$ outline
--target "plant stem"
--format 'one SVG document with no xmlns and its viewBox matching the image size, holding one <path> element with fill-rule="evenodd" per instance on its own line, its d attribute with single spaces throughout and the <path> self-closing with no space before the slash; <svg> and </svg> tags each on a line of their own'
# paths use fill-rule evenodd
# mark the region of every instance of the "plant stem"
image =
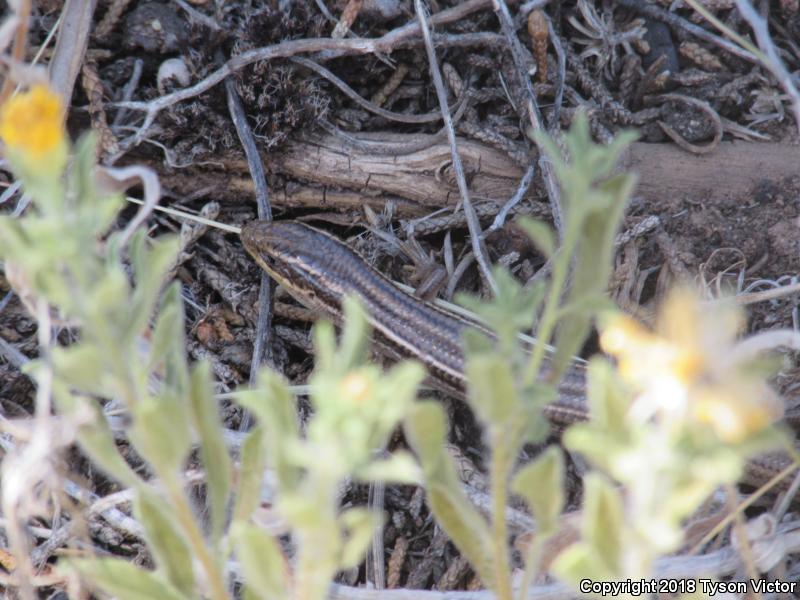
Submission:
<svg viewBox="0 0 800 600">
<path fill-rule="evenodd" d="M 537 531 L 536 537 L 531 542 L 528 553 L 526 557 L 523 573 L 518 591 L 518 600 L 525 600 L 529 588 L 534 579 L 535 575 L 539 572 L 542 555 L 542 551 L 546 542 L 550 539 L 550 535 Z"/>
<path fill-rule="evenodd" d="M 507 484 L 512 462 L 518 445 L 515 441 L 520 436 L 512 434 L 503 427 L 496 427 L 492 435 L 491 482 L 492 516 L 493 562 L 495 585 L 495 592 L 499 600 L 512 600 L 510 561 L 508 546 L 508 534 L 506 520 Z"/>
<path fill-rule="evenodd" d="M 190 544 L 204 570 L 205 575 L 210 587 L 210 597 L 214 600 L 229 600 L 223 577 L 208 550 L 206 540 L 199 529 L 194 515 L 178 483 L 174 474 L 170 474 L 163 478 L 170 500 L 173 505 L 180 524 L 186 534 Z"/>
<path fill-rule="evenodd" d="M 536 336 L 539 341 L 534 347 L 527 369 L 523 375 L 522 388 L 528 387 L 533 384 L 541 369 L 546 350 L 558 322 L 558 312 L 561 295 L 566 283 L 570 263 L 576 247 L 579 228 L 578 219 L 574 217 L 567 219 L 566 228 L 563 245 L 554 261 L 552 278 L 548 296 Z"/>
</svg>

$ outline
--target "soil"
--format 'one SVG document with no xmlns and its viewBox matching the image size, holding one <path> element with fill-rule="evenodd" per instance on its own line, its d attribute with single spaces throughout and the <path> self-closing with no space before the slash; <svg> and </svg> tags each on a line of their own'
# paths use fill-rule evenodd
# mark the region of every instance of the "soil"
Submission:
<svg viewBox="0 0 800 600">
<path fill-rule="evenodd" d="M 560 86 L 556 51 L 549 44 L 543 62 L 534 59 L 519 2 L 509 2 L 526 71 L 535 74 L 533 87 L 544 119 L 554 130 L 566 128 L 579 105 L 588 110 L 595 139 L 605 141 L 624 128 L 637 127 L 642 135 L 624 164 L 643 175 L 621 230 L 629 233 L 650 216 L 658 223 L 620 246 L 610 294 L 632 313 L 646 317 L 676 279 L 691 278 L 711 295 L 760 291 L 797 282 L 800 263 L 800 143 L 789 100 L 768 71 L 687 30 L 631 8 L 632 2 L 568 0 L 544 8 L 566 55 L 566 77 Z M 285 57 L 249 63 L 231 76 L 265 168 L 275 218 L 303 218 L 347 240 L 388 276 L 416 287 L 443 265 L 446 234 L 457 264 L 470 249 L 466 225 L 452 209 L 460 200 L 440 119 L 411 124 L 365 109 L 321 72 Z M 206 79 L 229 58 L 288 41 L 330 38 L 334 25 L 316 3 L 241 0 L 174 2 L 100 0 L 84 63 L 97 76 L 94 84 L 76 84 L 68 123 L 74 135 L 92 126 L 101 133 L 101 160 L 118 165 L 144 163 L 156 169 L 164 189 L 162 204 L 197 212 L 210 202 L 219 203 L 219 221 L 238 226 L 256 216 L 252 178 L 221 84 L 162 109 L 146 130 L 143 111 L 114 107 L 120 100 L 149 101 Z M 464 154 L 468 181 L 487 227 L 538 154 L 528 135 L 527 96 L 489 1 L 437 27 L 437 54 L 445 72 L 452 111 L 467 102 L 456 128 Z M 176 273 L 192 303 L 187 309 L 188 352 L 195 358 L 210 358 L 222 390 L 247 382 L 256 319 L 259 272 L 235 236 L 211 229 L 184 250 L 192 254 Z M 469 568 L 431 520 L 417 490 L 391 487 L 386 493 L 385 557 L 396 586 L 432 589 L 470 589 L 478 584 Z M 333 72 L 353 93 L 403 117 L 436 113 L 439 107 L 424 48 L 415 36 L 379 52 L 337 55 L 335 50 L 299 54 Z M 310 369 L 307 315 L 279 297 L 273 353 L 276 366 L 295 382 L 303 382 Z M 364 0 L 349 37 L 378 38 L 414 19 L 413 1 Z M 491 260 L 503 262 L 522 278 L 531 277 L 545 261 L 510 222 L 486 240 Z M 800 16 L 796 2 L 768 2 L 772 34 L 790 73 L 800 69 Z M 749 331 L 798 327 L 798 295 L 794 294 L 748 306 Z M 29 358 L 36 355 L 35 325 L 16 296 L 0 312 L 0 336 Z M 0 402 L 7 417 L 31 412 L 34 388 L 15 365 L 0 364 Z M 481 465 L 484 453 L 474 421 L 462 404 L 450 404 L 454 440 L 467 457 Z M 31 24 L 29 53 L 35 53 L 59 17 L 61 1 L 39 2 Z M 549 196 L 539 171 L 522 199 L 527 211 L 549 220 Z M 795 391 L 800 378 L 790 354 L 777 381 L 792 412 L 800 401 Z M 740 33 L 751 33 L 730 2 L 707 3 L 721 20 Z M 455 287 L 459 292 L 484 293 L 474 263 Z M 680 2 L 670 13 L 713 34 L 715 29 Z M 158 214 L 151 222 L 154 233 L 178 230 L 178 222 Z M 435 14 L 477 2 L 430 0 Z M 345 583 L 363 584 L 365 567 L 342 576 Z M 441 227 L 426 229 L 427 215 L 453 217 Z M 234 407 L 226 407 L 226 425 L 238 428 L 240 415 Z M 367 490 L 356 487 L 349 491 L 349 502 L 364 503 Z M 338 18 L 347 2 L 327 0 L 327 9 Z M 110 551 L 133 557 L 138 547 L 110 547 Z M 381 151 L 360 146 L 369 141 L 383 143 Z M 563 91 L 563 103 L 555 114 L 557 92 Z M 661 124 L 684 140 L 676 144 Z M 400 67 L 406 74 L 390 86 Z M 576 482 L 572 502 L 581 496 Z M 96 487 L 108 485 L 96 475 Z"/>
</svg>

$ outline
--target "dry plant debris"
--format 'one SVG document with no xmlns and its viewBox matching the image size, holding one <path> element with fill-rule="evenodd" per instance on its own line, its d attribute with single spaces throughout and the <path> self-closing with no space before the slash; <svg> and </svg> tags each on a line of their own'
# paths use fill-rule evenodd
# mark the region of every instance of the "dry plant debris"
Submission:
<svg viewBox="0 0 800 600">
<path fill-rule="evenodd" d="M 210 201 L 219 203 L 219 221 L 236 226 L 254 218 L 252 173 L 229 112 L 229 96 L 222 82 L 232 82 L 263 163 L 275 218 L 310 219 L 345 238 L 385 274 L 401 282 L 425 281 L 415 265 L 429 261 L 445 266 L 441 292 L 450 299 L 455 290 L 486 294 L 492 281 L 477 265 L 502 261 L 521 279 L 532 282 L 549 268 L 546 260 L 508 218 L 496 220 L 499 210 L 559 221 L 558 193 L 529 135 L 531 128 L 559 132 L 580 108 L 588 113 L 594 138 L 604 140 L 628 126 L 641 132 L 630 161 L 645 176 L 618 240 L 618 258 L 610 292 L 630 313 L 647 317 L 673 281 L 688 277 L 700 283 L 711 301 L 722 294 L 740 294 L 749 305 L 748 331 L 760 332 L 779 327 L 799 329 L 798 288 L 800 189 L 796 75 L 800 66 L 800 15 L 796 1 L 763 2 L 761 15 L 742 14 L 740 1 L 657 2 L 583 0 L 518 2 L 438 0 L 425 3 L 432 51 L 447 83 L 435 90 L 431 64 L 411 0 L 382 1 L 246 2 L 107 0 L 89 14 L 72 0 L 33 2 L 25 27 L 1 28 L 3 100 L 12 93 L 16 78 L 30 83 L 43 78 L 35 64 L 55 65 L 69 104 L 68 131 L 98 130 L 101 155 L 108 166 L 147 164 L 159 174 L 165 205 L 198 212 Z M 175 275 L 183 285 L 190 356 L 210 360 L 222 393 L 247 380 L 258 317 L 258 271 L 232 235 L 215 230 L 187 234 Z M 384 499 L 388 520 L 381 539 L 388 588 L 469 589 L 478 584 L 463 559 L 431 521 L 414 489 L 388 488 Z M 139 533 L 114 485 L 74 451 L 52 473 L 81 472 L 81 484 L 67 480 L 74 502 L 90 506 L 80 538 L 101 551 L 142 561 Z M 0 277 L 4 297 L 0 302 L 0 404 L 7 419 L 31 416 L 35 389 L 19 368 L 37 353 L 36 329 L 7 265 Z M 307 312 L 277 297 L 270 361 L 301 384 L 309 373 Z M 483 449 L 474 419 L 462 404 L 451 404 L 452 440 L 472 469 L 465 483 L 479 496 Z M 75 509 L 52 507 L 52 518 L 31 529 L 37 568 L 78 539 L 70 527 L 58 524 Z M 800 370 L 788 359 L 776 380 L 787 399 L 786 422 L 793 427 L 800 421 Z M 4 170 L 0 174 L 0 203 L 4 212 L 20 213 L 27 203 Z M 782 505 L 786 524 L 798 522 L 797 504 L 770 491 L 754 509 L 766 512 Z M 724 507 L 715 505 L 691 527 L 698 541 L 718 524 Z M 364 503 L 368 490 L 355 484 L 345 491 L 346 502 Z M 580 505 L 579 465 L 573 465 L 571 509 Z M 800 577 L 797 555 L 783 563 L 782 578 Z M 750 50 L 727 38 L 707 15 L 749 42 Z M 447 133 L 455 134 L 463 169 L 453 163 Z M 225 422 L 234 436 L 242 415 L 229 407 Z M 174 219 L 153 217 L 151 227 L 177 231 Z M 74 333 L 66 326 L 54 332 L 65 345 Z M 474 216 L 462 210 L 466 188 L 474 205 Z M 758 63 L 753 48 L 769 56 L 771 69 Z M 348 579 L 350 585 L 366 582 L 363 568 Z"/>
</svg>

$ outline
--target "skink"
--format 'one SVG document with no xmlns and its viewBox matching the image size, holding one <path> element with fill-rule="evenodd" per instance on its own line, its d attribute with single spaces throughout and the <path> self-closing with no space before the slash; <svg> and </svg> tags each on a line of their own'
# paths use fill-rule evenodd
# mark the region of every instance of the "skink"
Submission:
<svg viewBox="0 0 800 600">
<path fill-rule="evenodd" d="M 288 221 L 281 222 L 251 221 L 242 228 L 241 238 L 246 249 L 260 266 L 302 304 L 321 313 L 337 323 L 341 323 L 341 302 L 346 295 L 356 295 L 364 306 L 376 342 L 382 351 L 395 358 L 413 358 L 425 364 L 434 386 L 463 397 L 465 388 L 464 357 L 461 347 L 461 337 L 465 328 L 485 329 L 475 322 L 421 300 L 404 291 L 367 264 L 357 253 L 331 235 L 301 223 Z M 558 399 L 544 408 L 546 416 L 557 425 L 564 426 L 586 418 L 584 369 L 576 364 L 561 381 Z"/>
<path fill-rule="evenodd" d="M 341 302 L 346 295 L 356 295 L 366 310 L 375 340 L 383 351 L 396 358 L 414 358 L 425 364 L 436 387 L 463 397 L 465 388 L 464 357 L 461 348 L 461 333 L 468 327 L 483 329 L 478 323 L 425 302 L 402 290 L 391 281 L 371 267 L 353 250 L 331 235 L 301 223 L 292 221 L 272 222 L 255 220 L 248 223 L 242 228 L 240 236 L 247 251 L 264 270 L 302 304 L 321 313 L 337 323 L 341 323 Z M 575 363 L 558 386 L 558 398 L 544 409 L 545 415 L 559 428 L 588 418 L 585 400 L 585 371 L 582 365 Z M 749 482 L 760 486 L 791 463 L 787 456 L 776 456 L 754 459 L 748 466 Z"/>
</svg>

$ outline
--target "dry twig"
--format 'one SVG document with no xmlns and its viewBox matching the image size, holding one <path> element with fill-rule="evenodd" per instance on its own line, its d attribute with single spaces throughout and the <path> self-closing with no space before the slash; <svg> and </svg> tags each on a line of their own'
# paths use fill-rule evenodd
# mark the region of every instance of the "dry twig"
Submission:
<svg viewBox="0 0 800 600">
<path fill-rule="evenodd" d="M 424 8 L 421 0 L 415 0 L 415 8 L 422 32 L 432 77 L 437 94 L 445 127 L 450 145 L 453 166 L 471 239 L 473 251 L 484 279 L 495 294 L 497 290 L 486 255 L 482 240 L 480 225 L 471 202 L 462 164 L 458 150 L 453 122 L 447 104 L 447 95 L 435 53 Z"/>
</svg>

